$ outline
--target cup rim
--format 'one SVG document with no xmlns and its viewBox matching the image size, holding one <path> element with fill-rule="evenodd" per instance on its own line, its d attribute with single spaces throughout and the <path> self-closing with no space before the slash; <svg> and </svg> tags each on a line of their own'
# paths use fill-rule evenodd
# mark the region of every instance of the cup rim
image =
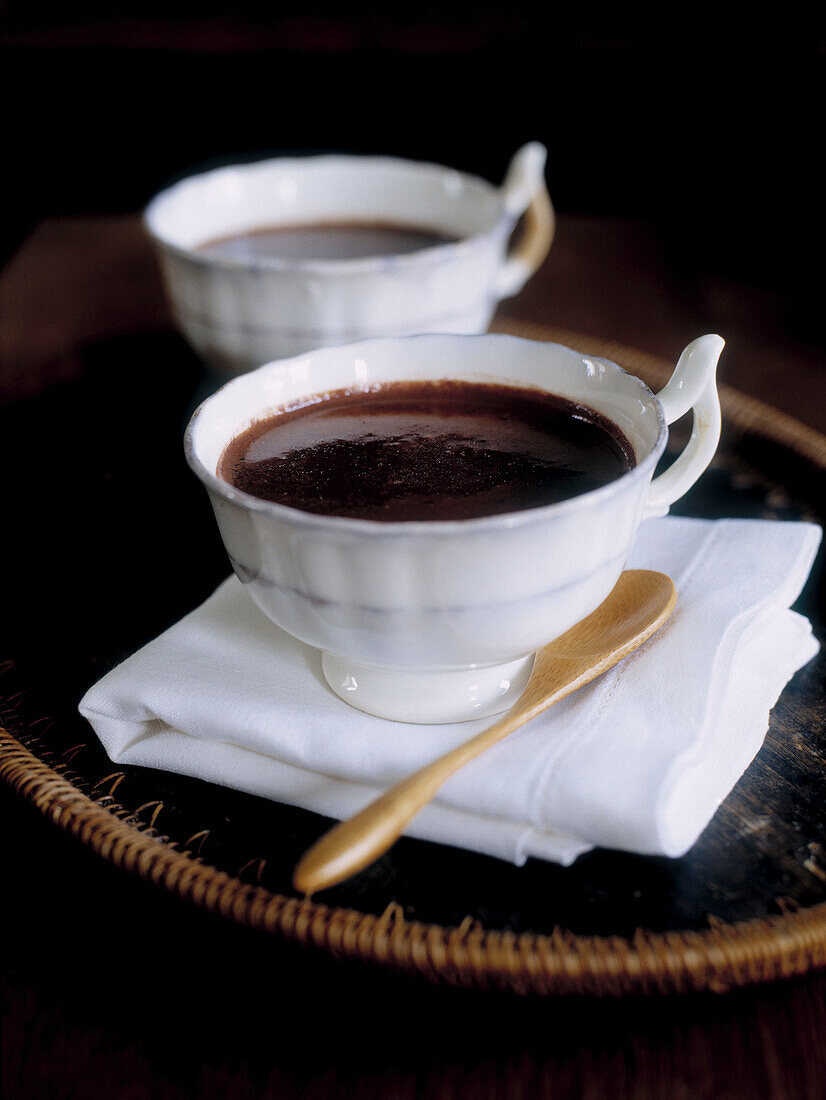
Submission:
<svg viewBox="0 0 826 1100">
<path fill-rule="evenodd" d="M 206 488 L 228 502 L 303 529 L 384 537 L 406 536 L 416 538 L 476 533 L 529 526 L 588 508 L 614 496 L 636 482 L 650 477 L 666 446 L 668 430 L 662 406 L 645 382 L 612 361 L 599 357 L 600 361 L 636 384 L 655 410 L 658 424 L 657 438 L 648 453 L 636 465 L 607 484 L 562 501 L 523 510 L 463 519 L 441 520 L 408 520 L 386 521 L 317 514 L 259 498 L 238 489 L 211 472 L 196 454 L 194 436 L 198 421 L 208 405 L 230 387 L 243 381 L 251 373 L 258 373 L 296 360 L 305 359 L 311 352 L 288 359 L 274 360 L 227 382 L 198 405 L 188 422 L 184 435 L 184 453 L 189 466 Z M 559 348 L 582 355 L 566 345 L 548 341 L 532 341 L 510 334 L 417 334 L 405 336 L 373 338 L 331 348 L 317 349 L 328 353 L 335 350 L 356 352 L 399 341 L 431 340 L 440 342 L 490 340 L 523 344 L 532 343 Z M 228 436 L 225 447 L 234 436 Z"/>
<path fill-rule="evenodd" d="M 234 162 L 188 173 L 157 192 L 143 210 L 142 223 L 150 238 L 165 250 L 202 268 L 214 268 L 230 271 L 304 272 L 332 276 L 368 273 L 373 270 L 397 269 L 428 265 L 469 251 L 481 239 L 508 236 L 519 219 L 507 210 L 496 186 L 481 176 L 434 162 L 386 155 L 366 155 L 339 153 L 322 153 L 303 156 L 289 155 Z M 206 255 L 196 248 L 177 244 L 157 228 L 157 212 L 160 205 L 178 190 L 197 181 L 225 173 L 238 172 L 270 165 L 311 163 L 320 168 L 331 166 L 332 162 L 347 162 L 364 166 L 388 164 L 457 175 L 488 191 L 499 203 L 499 216 L 489 227 L 473 233 L 407 253 L 340 259 L 295 259 L 262 256 L 244 259 Z M 417 229 L 422 224 L 412 221 L 406 224 Z"/>
</svg>

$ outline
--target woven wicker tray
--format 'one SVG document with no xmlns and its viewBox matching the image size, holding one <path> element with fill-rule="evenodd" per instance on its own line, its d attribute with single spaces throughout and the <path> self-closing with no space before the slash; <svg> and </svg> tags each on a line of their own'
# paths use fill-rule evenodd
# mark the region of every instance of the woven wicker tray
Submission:
<svg viewBox="0 0 826 1100">
<path fill-rule="evenodd" d="M 31 483 L 23 476 L 17 498 L 18 566 L 45 580 L 48 630 L 21 597 L 0 667 L 0 774 L 14 790 L 107 860 L 231 920 L 330 952 L 456 985 L 552 994 L 618 995 L 727 988 L 789 976 L 826 966 L 826 712 L 823 656 L 796 676 L 775 708 L 765 746 L 693 850 L 681 860 L 649 859 L 611 852 L 591 852 L 567 870 L 532 860 L 525 868 L 405 838 L 374 867 L 325 895 L 327 904 L 296 898 L 289 887 L 291 866 L 328 823 L 316 815 L 167 773 L 112 765 L 75 709 L 81 693 L 106 670 L 204 598 L 228 571 L 206 502 L 179 457 L 181 431 L 200 385 L 198 365 L 176 337 L 163 335 L 110 342 L 89 351 L 82 378 L 58 393 L 14 410 L 10 449 L 36 425 L 49 425 L 55 448 L 73 441 L 73 467 L 63 475 L 47 453 L 30 477 L 65 478 L 75 491 L 64 515 L 38 515 L 29 504 Z M 826 438 L 755 400 L 723 389 L 725 435 L 713 466 L 680 506 L 685 514 L 798 517 L 824 522 L 822 491 Z M 671 364 L 622 346 L 558 330 L 515 324 L 508 330 L 536 339 L 553 339 L 617 361 L 658 388 L 670 374 Z M 48 573 L 54 564 L 48 541 L 62 520 L 77 534 L 66 582 Z M 823 638 L 823 553 L 799 604 Z M 181 532 L 180 542 L 158 555 L 140 523 L 148 509 L 153 522 Z M 106 420 L 127 376 L 135 382 L 130 409 Z M 132 561 L 134 586 L 117 588 L 124 556 Z M 84 525 L 83 496 L 99 526 Z M 153 453 L 147 458 L 146 423 L 151 416 Z M 156 406 L 159 385 L 166 396 L 162 412 Z"/>
</svg>

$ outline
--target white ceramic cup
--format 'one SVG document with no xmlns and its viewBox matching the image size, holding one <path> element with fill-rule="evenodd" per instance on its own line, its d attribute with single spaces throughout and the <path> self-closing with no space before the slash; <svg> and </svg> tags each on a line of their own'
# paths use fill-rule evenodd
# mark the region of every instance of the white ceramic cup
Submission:
<svg viewBox="0 0 826 1100">
<path fill-rule="evenodd" d="M 640 521 L 663 513 L 703 472 L 715 452 L 721 426 L 714 371 L 724 342 L 718 335 L 702 336 L 685 349 L 667 386 L 655 397 L 643 382 L 612 363 L 559 345 L 500 335 L 422 335 L 325 349 L 263 367 L 227 383 L 197 409 L 186 431 L 185 448 L 189 463 L 207 489 L 231 563 L 255 602 L 279 627 L 322 651 L 323 670 L 331 689 L 352 705 L 381 717 L 417 722 L 452 722 L 497 713 L 511 706 L 527 682 L 535 651 L 595 609 L 610 592 L 623 569 Z M 637 465 L 612 483 L 563 502 L 513 513 L 456 521 L 383 522 L 316 515 L 251 497 L 216 476 L 224 445 L 253 422 L 312 395 L 344 388 L 359 389 L 385 382 L 447 378 L 535 388 L 557 394 L 610 417 L 633 445 Z M 667 440 L 666 425 L 693 408 L 694 430 L 683 452 L 666 471 L 652 477 Z"/>
<path fill-rule="evenodd" d="M 273 359 L 365 338 L 428 332 L 483 333 L 500 299 L 517 293 L 546 256 L 553 238 L 554 214 L 544 181 L 545 147 L 532 142 L 515 153 L 501 187 L 441 165 L 392 158 L 331 155 L 276 159 L 219 168 L 189 177 L 160 193 L 145 210 L 144 224 L 155 243 L 168 296 L 177 324 L 193 347 L 213 369 L 232 374 L 247 371 Z M 199 251 L 199 246 L 220 237 L 276 225 L 296 225 L 345 220 L 387 222 L 434 230 L 459 239 L 403 255 L 370 257 L 349 260 L 223 259 Z M 509 252 L 510 235 L 522 214 L 526 217 L 520 238 Z"/>
</svg>

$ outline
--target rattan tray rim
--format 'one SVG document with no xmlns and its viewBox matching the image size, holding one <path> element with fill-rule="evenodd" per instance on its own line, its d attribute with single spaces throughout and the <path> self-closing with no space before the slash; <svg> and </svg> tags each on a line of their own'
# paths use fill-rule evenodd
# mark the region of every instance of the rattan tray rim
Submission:
<svg viewBox="0 0 826 1100">
<path fill-rule="evenodd" d="M 243 925 L 328 951 L 336 958 L 361 960 L 455 986 L 508 990 L 519 993 L 613 996 L 659 993 L 722 992 L 731 988 L 792 977 L 826 967 L 826 902 L 793 912 L 729 924 L 715 922 L 708 930 L 656 932 L 638 930 L 632 938 L 577 935 L 558 929 L 549 934 L 489 930 L 470 919 L 455 927 L 406 920 L 400 907 L 393 902 L 380 916 L 273 893 L 220 870 L 157 835 L 152 828 L 133 818 L 122 819 L 97 803 L 0 726 L 0 777 L 56 824 L 111 863 L 200 906 Z"/>
<path fill-rule="evenodd" d="M 139 820 L 134 813 L 99 804 L 76 784 L 67 768 L 47 762 L 0 725 L 0 778 L 58 825 L 108 861 L 210 911 L 217 912 L 237 923 L 326 951 L 336 958 L 368 962 L 450 985 L 525 993 L 606 996 L 714 991 L 788 978 L 826 967 L 826 903 L 729 924 L 709 919 L 710 928 L 697 931 L 637 931 L 632 937 L 579 935 L 560 929 L 547 933 L 491 931 L 470 918 L 455 928 L 409 920 L 394 902 L 380 916 L 270 892 L 206 863 Z M 762 431 L 822 467 L 826 467 L 826 437 L 758 400 L 723 386 L 720 391 L 727 420 L 742 430 Z M 537 325 L 510 323 L 505 331 L 535 339 L 550 339 L 613 359 L 665 381 L 670 371 L 660 358 L 611 342 Z"/>
</svg>

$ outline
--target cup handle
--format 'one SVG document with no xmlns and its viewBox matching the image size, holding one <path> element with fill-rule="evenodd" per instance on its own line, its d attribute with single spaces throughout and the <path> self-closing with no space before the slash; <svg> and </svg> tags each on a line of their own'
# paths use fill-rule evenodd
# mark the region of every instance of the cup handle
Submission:
<svg viewBox="0 0 826 1100">
<path fill-rule="evenodd" d="M 721 414 L 715 379 L 717 364 L 725 342 L 719 335 L 705 335 L 695 340 L 685 348 L 668 383 L 656 396 L 663 410 L 667 424 L 671 424 L 691 409 L 693 414 L 692 432 L 686 447 L 670 467 L 651 482 L 645 502 L 643 518 L 667 515 L 670 506 L 691 487 L 711 462 L 719 441 L 721 426 Z"/>
<path fill-rule="evenodd" d="M 517 220 L 524 215 L 524 223 L 521 234 L 496 277 L 495 292 L 499 299 L 515 295 L 539 267 L 548 254 L 554 235 L 556 222 L 554 209 L 545 184 L 544 171 L 547 155 L 546 147 L 537 142 L 531 142 L 519 149 L 512 158 L 501 189 L 505 211 Z"/>
</svg>

